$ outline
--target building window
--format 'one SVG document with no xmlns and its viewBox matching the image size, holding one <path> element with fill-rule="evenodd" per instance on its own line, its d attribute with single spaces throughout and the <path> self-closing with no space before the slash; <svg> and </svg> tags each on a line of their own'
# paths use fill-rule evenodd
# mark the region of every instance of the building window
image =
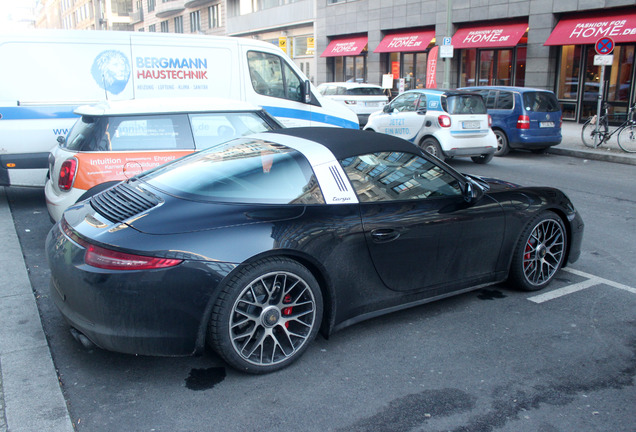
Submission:
<svg viewBox="0 0 636 432">
<path fill-rule="evenodd" d="M 199 32 L 201 29 L 200 15 L 200 11 L 197 10 L 197 11 L 190 13 L 190 29 L 192 33 Z"/>
<path fill-rule="evenodd" d="M 169 31 L 169 24 L 168 20 L 167 20 L 160 22 L 161 28 L 161 32 L 168 33 Z"/>
<path fill-rule="evenodd" d="M 212 6 L 211 5 L 208 9 L 209 19 L 209 28 L 216 28 L 221 27 L 220 16 L 219 12 L 220 4 L 216 4 Z"/>
<path fill-rule="evenodd" d="M 181 16 L 179 16 L 174 18 L 175 33 L 183 33 L 183 17 Z"/>
<path fill-rule="evenodd" d="M 145 29 L 142 27 L 138 29 L 138 32 L 145 32 Z"/>
<path fill-rule="evenodd" d="M 330 81 L 342 82 L 347 81 L 366 82 L 367 65 L 366 64 L 366 55 L 362 55 L 358 56 L 354 56 L 332 57 L 333 61 L 331 65 L 332 75 L 335 78 Z"/>
<path fill-rule="evenodd" d="M 148 31 L 151 32 L 156 32 L 156 25 L 154 24 L 150 25 L 149 26 Z"/>
<path fill-rule="evenodd" d="M 149 12 L 153 12 L 155 9 L 156 4 L 156 0 L 147 0 L 148 13 Z"/>
</svg>

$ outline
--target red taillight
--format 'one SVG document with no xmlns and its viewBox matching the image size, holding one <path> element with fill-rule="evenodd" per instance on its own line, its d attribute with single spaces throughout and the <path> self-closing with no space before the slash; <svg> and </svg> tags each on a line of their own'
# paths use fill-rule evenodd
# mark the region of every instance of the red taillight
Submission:
<svg viewBox="0 0 636 432">
<path fill-rule="evenodd" d="M 521 115 L 518 117 L 517 124 L 517 129 L 530 129 L 530 120 L 529 116 L 525 115 Z"/>
<path fill-rule="evenodd" d="M 438 118 L 439 125 L 446 128 L 451 127 L 451 120 L 449 116 L 445 115 L 440 115 Z"/>
<path fill-rule="evenodd" d="M 561 114 L 559 125 L 559 128 L 562 128 L 562 123 L 563 119 Z"/>
<path fill-rule="evenodd" d="M 491 115 L 488 114 L 488 126 L 491 127 L 492 127 L 492 119 Z"/>
<path fill-rule="evenodd" d="M 64 218 L 60 222 L 62 231 L 72 240 L 86 249 L 84 260 L 86 264 L 94 267 L 111 270 L 145 270 L 165 268 L 175 266 L 181 263 L 184 260 L 145 256 L 120 252 L 104 248 L 91 244 L 77 235 L 70 227 Z"/>
<path fill-rule="evenodd" d="M 77 168 L 77 161 L 74 157 L 63 162 L 60 171 L 58 181 L 58 186 L 60 190 L 70 190 L 73 184 Z"/>
</svg>

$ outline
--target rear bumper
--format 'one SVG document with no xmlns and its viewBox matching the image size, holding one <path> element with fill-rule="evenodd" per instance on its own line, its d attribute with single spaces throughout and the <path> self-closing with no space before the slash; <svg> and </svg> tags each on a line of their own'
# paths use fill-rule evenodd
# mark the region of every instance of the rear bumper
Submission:
<svg viewBox="0 0 636 432">
<path fill-rule="evenodd" d="M 496 149 L 488 146 L 489 147 L 481 147 L 459 148 L 455 148 L 445 151 L 444 150 L 445 155 L 450 157 L 459 156 L 472 156 L 489 155 L 495 153 Z"/>
<path fill-rule="evenodd" d="M 55 222 L 60 220 L 64 211 L 69 207 L 75 204 L 80 197 L 86 192 L 85 190 L 73 188 L 68 191 L 59 193 L 55 190 L 50 179 L 45 182 L 45 198 L 48 212 L 51 219 Z"/>
<path fill-rule="evenodd" d="M 515 139 L 510 141 L 510 147 L 515 148 L 544 148 L 557 145 L 561 143 L 562 139 L 562 136 L 559 132 L 559 134 L 540 136 L 519 134 Z"/>
<path fill-rule="evenodd" d="M 66 321 L 100 348 L 124 353 L 146 355 L 190 355 L 201 350 L 204 346 L 209 311 L 218 293 L 216 288 L 227 273 L 218 271 L 218 265 L 203 261 L 185 261 L 176 266 L 165 269 L 138 271 L 123 271 L 105 270 L 86 265 L 84 261 L 85 249 L 68 238 L 56 224 L 49 233 L 46 243 L 46 251 L 51 273 L 51 297 Z"/>
</svg>

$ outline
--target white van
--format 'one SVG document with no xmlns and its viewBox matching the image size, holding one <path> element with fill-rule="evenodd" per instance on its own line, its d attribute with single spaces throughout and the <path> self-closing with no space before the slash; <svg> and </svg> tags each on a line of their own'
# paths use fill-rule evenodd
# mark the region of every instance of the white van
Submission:
<svg viewBox="0 0 636 432">
<path fill-rule="evenodd" d="M 66 135 L 78 117 L 74 112 L 77 106 L 105 101 L 166 97 L 213 97 L 240 100 L 262 107 L 285 126 L 332 126 L 358 129 L 359 125 L 356 115 L 345 107 L 322 97 L 293 62 L 277 47 L 272 44 L 251 39 L 197 35 L 181 35 L 157 33 L 50 30 L 40 30 L 19 34 L 0 34 L 0 57 L 4 66 L 0 69 L 0 186 L 43 186 L 47 175 L 49 151 L 57 144 L 57 137 Z"/>
</svg>

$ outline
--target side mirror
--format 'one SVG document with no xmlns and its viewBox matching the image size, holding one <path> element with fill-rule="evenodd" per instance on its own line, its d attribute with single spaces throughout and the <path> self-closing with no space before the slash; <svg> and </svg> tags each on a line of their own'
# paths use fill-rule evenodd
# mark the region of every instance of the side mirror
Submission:
<svg viewBox="0 0 636 432">
<path fill-rule="evenodd" d="M 478 185 L 471 180 L 469 178 L 464 191 L 464 200 L 468 203 L 474 203 L 480 200 L 484 195 L 484 190 Z"/>
<path fill-rule="evenodd" d="M 308 104 L 311 103 L 311 87 L 310 82 L 309 80 L 305 80 L 303 84 L 304 103 Z"/>
<path fill-rule="evenodd" d="M 61 145 L 65 144 L 66 140 L 67 139 L 63 136 L 58 136 L 57 138 L 57 142 Z"/>
<path fill-rule="evenodd" d="M 383 108 L 383 112 L 386 113 L 388 113 L 390 109 L 390 104 L 386 104 Z"/>
</svg>

